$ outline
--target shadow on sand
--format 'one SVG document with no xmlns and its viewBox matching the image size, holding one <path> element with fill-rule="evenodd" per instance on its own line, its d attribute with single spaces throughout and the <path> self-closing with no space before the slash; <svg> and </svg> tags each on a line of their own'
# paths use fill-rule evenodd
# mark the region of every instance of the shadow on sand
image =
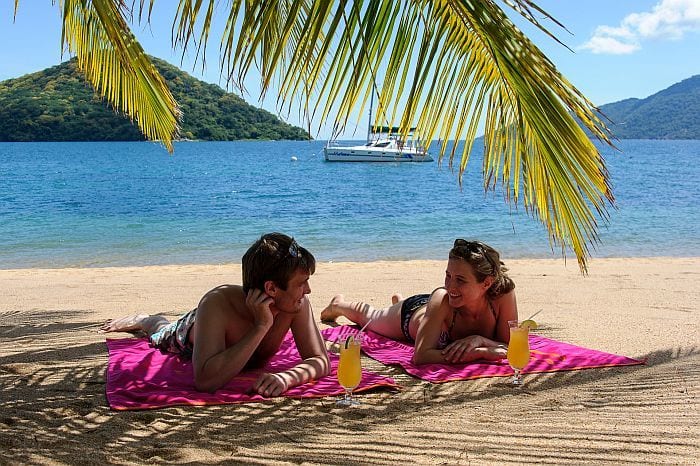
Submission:
<svg viewBox="0 0 700 466">
<path fill-rule="evenodd" d="M 511 462 L 593 463 L 627 461 L 685 463 L 697 460 L 681 453 L 698 448 L 693 426 L 698 423 L 697 394 L 700 379 L 699 348 L 672 348 L 647 354 L 648 365 L 585 370 L 526 376 L 526 387 L 513 390 L 503 378 L 487 379 L 431 385 L 365 358 L 367 368 L 394 377 L 404 388 L 399 394 L 382 391 L 359 395 L 363 406 L 347 410 L 336 407 L 333 398 L 297 400 L 282 398 L 263 403 L 201 407 L 176 407 L 146 411 L 114 412 L 107 406 L 104 389 L 107 354 L 104 336 L 94 333 L 99 323 L 64 322 L 87 312 L 79 309 L 72 313 L 23 315 L 21 324 L 0 326 L 0 464 L 17 464 L 248 463 L 305 462 L 329 464 L 382 464 L 400 462 L 430 463 Z"/>
</svg>

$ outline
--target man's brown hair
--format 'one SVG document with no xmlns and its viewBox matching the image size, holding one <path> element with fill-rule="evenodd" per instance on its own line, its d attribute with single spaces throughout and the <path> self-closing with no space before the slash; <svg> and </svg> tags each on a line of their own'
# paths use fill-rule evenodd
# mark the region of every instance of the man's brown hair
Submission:
<svg viewBox="0 0 700 466">
<path fill-rule="evenodd" d="M 271 280 L 281 289 L 286 290 L 290 279 L 296 270 L 300 269 L 310 274 L 315 273 L 315 258 L 309 251 L 299 245 L 293 238 L 281 233 L 274 232 L 262 235 L 247 251 L 243 256 L 242 261 L 243 289 L 245 293 L 254 288 L 263 290 L 265 281 Z"/>
</svg>

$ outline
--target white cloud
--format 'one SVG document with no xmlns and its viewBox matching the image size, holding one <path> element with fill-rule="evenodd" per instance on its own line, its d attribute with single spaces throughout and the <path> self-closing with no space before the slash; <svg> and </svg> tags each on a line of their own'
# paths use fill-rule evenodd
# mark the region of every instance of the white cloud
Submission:
<svg viewBox="0 0 700 466">
<path fill-rule="evenodd" d="M 635 40 L 636 36 L 630 29 L 622 27 L 599 26 L 595 32 L 594 37 L 617 37 L 624 40 L 630 41 Z"/>
<path fill-rule="evenodd" d="M 633 53 L 641 48 L 637 43 L 626 43 L 613 37 L 593 36 L 582 48 L 589 49 L 592 53 L 599 54 L 609 54 L 620 55 Z"/>
<path fill-rule="evenodd" d="M 700 31 L 700 0 L 662 0 L 659 4 L 655 5 L 650 12 L 633 13 L 625 17 L 618 27 L 602 26 L 598 27 L 589 41 L 577 48 L 589 50 L 593 53 L 604 54 L 628 54 L 640 49 L 642 41 L 651 39 L 662 40 L 679 40 L 687 33 Z"/>
</svg>

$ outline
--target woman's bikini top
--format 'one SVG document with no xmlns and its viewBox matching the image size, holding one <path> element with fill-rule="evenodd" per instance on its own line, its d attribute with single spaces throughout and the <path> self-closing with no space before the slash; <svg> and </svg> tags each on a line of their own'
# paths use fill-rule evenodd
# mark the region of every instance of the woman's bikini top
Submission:
<svg viewBox="0 0 700 466">
<path fill-rule="evenodd" d="M 441 331 L 438 340 L 437 345 L 437 349 L 443 349 L 452 342 L 451 333 L 456 321 L 457 310 L 456 307 L 453 311 L 453 316 L 452 321 L 449 327 L 446 331 Z M 489 308 L 494 318 L 496 318 L 496 314 L 491 301 L 488 301 Z"/>
</svg>

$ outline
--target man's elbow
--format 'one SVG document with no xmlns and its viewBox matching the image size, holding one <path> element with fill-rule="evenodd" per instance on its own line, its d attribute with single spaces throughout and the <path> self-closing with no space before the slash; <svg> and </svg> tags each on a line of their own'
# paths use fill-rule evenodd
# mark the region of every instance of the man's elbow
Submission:
<svg viewBox="0 0 700 466">
<path fill-rule="evenodd" d="M 220 388 L 221 388 L 221 384 L 216 384 L 213 380 L 203 377 L 195 375 L 194 381 L 194 385 L 196 390 L 202 392 L 213 393 Z"/>
</svg>

